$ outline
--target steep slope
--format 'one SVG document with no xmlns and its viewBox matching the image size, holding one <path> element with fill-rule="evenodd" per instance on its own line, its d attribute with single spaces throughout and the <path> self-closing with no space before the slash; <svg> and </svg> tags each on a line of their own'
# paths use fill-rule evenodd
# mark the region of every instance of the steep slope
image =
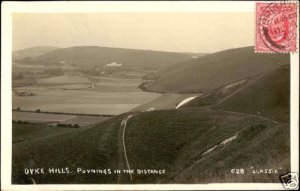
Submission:
<svg viewBox="0 0 300 191">
<path fill-rule="evenodd" d="M 155 99 L 147 103 L 141 105 L 137 107 L 132 109 L 131 111 L 142 111 L 140 112 L 155 110 L 161 110 L 172 109 L 176 108 L 176 105 L 185 99 L 192 96 L 197 96 L 193 94 L 162 94 L 162 95 Z"/>
<path fill-rule="evenodd" d="M 156 80 L 162 77 L 167 74 L 170 75 L 170 74 L 180 70 L 184 68 L 194 59 L 196 59 L 205 55 L 208 55 L 208 53 L 185 53 L 183 54 L 191 55 L 191 58 L 193 58 L 189 60 L 184 62 L 180 62 L 176 64 L 172 65 L 169 66 L 158 71 L 150 73 L 144 76 L 144 79 L 149 80 Z"/>
<path fill-rule="evenodd" d="M 30 58 L 39 56 L 46 53 L 50 52 L 54 50 L 59 49 L 58 47 L 41 46 L 37 46 L 37 47 L 28 48 L 19 50 L 13 51 L 12 56 L 13 54 L 13 61 L 18 60 L 20 60 L 26 58 Z"/>
<path fill-rule="evenodd" d="M 204 92 L 210 89 L 212 89 L 237 81 L 259 74 L 289 63 L 289 54 L 261 54 L 255 53 L 253 47 L 246 47 L 244 48 L 240 48 L 227 50 L 203 56 L 184 63 L 179 67 L 175 67 L 167 71 L 162 75 L 160 72 L 158 76 L 163 76 L 160 78 L 152 82 L 145 84 L 143 88 L 148 91 L 174 93 L 189 93 Z"/>
<path fill-rule="evenodd" d="M 137 67 L 154 69 L 161 68 L 174 64 L 192 59 L 192 56 L 179 53 L 165 52 L 154 51 L 146 50 L 140 50 L 117 48 L 112 48 L 93 46 L 78 46 L 76 47 L 64 48 L 47 53 L 39 56 L 26 62 L 47 63 L 57 64 L 62 62 L 64 63 L 71 64 L 83 67 L 95 66 L 102 67 L 113 62 L 115 62 L 122 65 L 122 67 Z"/>
<path fill-rule="evenodd" d="M 232 168 L 244 168 L 248 170 L 247 175 L 238 180 L 244 182 L 278 182 L 278 174 L 251 174 L 251 166 L 260 167 L 281 168 L 280 173 L 289 172 L 289 126 L 266 119 L 245 114 L 220 111 L 208 111 L 196 109 L 181 109 L 179 110 L 167 110 L 125 114 L 99 124 L 92 128 L 60 136 L 13 144 L 13 183 L 32 183 L 32 179 L 37 183 L 130 183 L 173 183 L 174 181 L 184 183 L 223 182 L 237 182 L 236 177 L 226 178 Z M 63 173 L 24 175 L 24 168 L 39 168 L 44 167 L 46 172 L 50 168 L 58 168 Z M 122 171 L 129 168 L 136 171 L 131 177 Z M 150 170 L 161 170 L 162 174 L 151 174 Z M 123 172 L 119 174 L 114 173 L 113 169 L 119 169 Z M 98 169 L 98 173 L 93 173 L 92 169 Z M 137 174 L 138 169 L 143 173 Z M 108 175 L 109 168 L 111 173 Z M 102 171 L 106 170 L 106 174 Z"/>
<path fill-rule="evenodd" d="M 77 174 L 76 168 L 87 169 L 99 169 L 118 168 L 117 160 L 118 154 L 118 128 L 121 121 L 119 118 L 113 120 L 109 120 L 98 125 L 90 129 L 82 128 L 72 133 L 65 134 L 61 136 L 49 137 L 13 144 L 12 176 L 12 180 L 14 183 L 25 184 L 32 184 L 32 178 L 37 184 L 46 183 L 58 184 L 61 183 L 100 183 L 117 182 L 117 175 L 112 175 L 108 176 L 104 174 Z M 42 174 L 25 175 L 24 170 L 26 168 L 44 168 L 46 172 L 49 168 L 58 169 L 60 173 L 46 174 Z M 66 168 L 73 171 L 69 174 L 66 174 Z"/>
<path fill-rule="evenodd" d="M 226 85 L 208 92 L 204 95 L 200 96 L 182 107 L 207 107 L 217 109 L 247 113 L 264 116 L 282 122 L 289 123 L 290 111 L 289 113 L 290 105 L 290 65 L 285 65 L 278 68 L 262 74 L 231 84 Z"/>
</svg>

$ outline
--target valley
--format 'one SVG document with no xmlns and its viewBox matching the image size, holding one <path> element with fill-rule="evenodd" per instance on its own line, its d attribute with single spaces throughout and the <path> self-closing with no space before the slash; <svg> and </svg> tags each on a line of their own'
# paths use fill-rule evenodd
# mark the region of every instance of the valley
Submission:
<svg viewBox="0 0 300 191">
<path fill-rule="evenodd" d="M 180 183 L 184 184 L 201 183 L 259 182 L 263 183 L 278 182 L 278 174 L 274 173 L 253 174 L 252 168 L 277 168 L 281 175 L 290 171 L 289 118 L 290 67 L 288 55 L 276 54 L 271 56 L 253 53 L 253 46 L 226 50 L 215 53 L 196 56 L 190 54 L 140 51 L 97 47 L 72 47 L 63 49 L 56 49 L 38 56 L 21 60 L 12 67 L 17 67 L 13 80 L 13 148 L 12 181 L 17 184 L 39 184 L 66 184 L 70 183 L 85 184 L 151 184 L 156 183 L 167 184 Z M 71 171 L 66 175 L 56 173 L 44 175 L 35 174 L 28 176 L 24 176 L 24 168 L 40 168 L 67 168 Z M 77 173 L 79 169 L 111 170 L 111 174 L 95 173 Z M 242 176 L 232 173 L 232 169 L 244 169 L 246 173 Z M 113 170 L 134 170 L 129 174 L 118 174 Z M 113 60 L 111 56 L 116 54 L 120 61 Z M 147 60 L 154 56 L 150 63 L 136 60 Z M 154 175 L 146 172 L 165 172 Z M 100 50 L 105 52 L 96 54 Z"/>
</svg>

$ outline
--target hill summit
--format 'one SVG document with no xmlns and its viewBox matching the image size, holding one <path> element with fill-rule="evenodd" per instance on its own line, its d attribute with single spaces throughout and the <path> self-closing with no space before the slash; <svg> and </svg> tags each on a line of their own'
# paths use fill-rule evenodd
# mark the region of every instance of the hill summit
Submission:
<svg viewBox="0 0 300 191">
<path fill-rule="evenodd" d="M 199 93 L 241 80 L 259 74 L 269 71 L 278 67 L 289 63 L 289 54 L 263 54 L 255 53 L 254 47 L 244 47 L 242 48 L 231 49 L 207 55 L 183 63 L 179 66 L 171 67 L 166 70 L 159 72 L 159 79 L 143 85 L 143 89 L 148 91 L 168 93 Z"/>
</svg>

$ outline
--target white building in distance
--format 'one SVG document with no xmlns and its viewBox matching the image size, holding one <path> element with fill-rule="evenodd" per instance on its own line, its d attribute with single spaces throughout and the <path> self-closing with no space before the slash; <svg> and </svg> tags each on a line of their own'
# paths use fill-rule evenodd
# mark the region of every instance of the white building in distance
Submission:
<svg viewBox="0 0 300 191">
<path fill-rule="evenodd" d="M 106 64 L 106 66 L 111 67 L 119 67 L 123 65 L 121 63 L 113 62 L 109 63 L 111 64 Z"/>
</svg>

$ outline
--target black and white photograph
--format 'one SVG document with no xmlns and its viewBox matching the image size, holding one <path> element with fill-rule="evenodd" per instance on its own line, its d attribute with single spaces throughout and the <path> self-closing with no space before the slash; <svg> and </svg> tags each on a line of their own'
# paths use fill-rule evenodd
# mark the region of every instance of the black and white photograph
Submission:
<svg viewBox="0 0 300 191">
<path fill-rule="evenodd" d="M 88 185 L 114 185 L 120 186 L 150 185 L 205 185 L 212 186 L 217 184 L 221 190 L 223 183 L 241 184 L 255 186 L 267 182 L 270 187 L 260 187 L 267 189 L 298 189 L 299 179 L 298 154 L 299 110 L 294 106 L 299 105 L 299 87 L 298 32 L 299 16 L 296 3 L 228 2 L 225 9 L 216 2 L 190 2 L 192 6 L 182 6 L 183 10 L 193 7 L 191 11 L 181 11 L 171 2 L 152 2 L 153 8 L 146 8 L 147 2 L 131 2 L 133 11 L 126 11 L 126 6 L 98 12 L 82 8 L 78 12 L 70 10 L 80 4 L 62 4 L 58 12 L 54 11 L 55 3 L 59 6 L 58 2 L 49 3 L 49 12 L 42 6 L 40 10 L 35 5 L 41 2 L 7 4 L 7 8 L 19 7 L 11 13 L 7 30 L 11 35 L 1 50 L 6 59 L 1 61 L 1 124 L 2 178 L 6 177 L 10 185 L 6 190 L 21 190 L 34 185 L 81 185 L 83 190 Z M 163 7 L 172 10 L 172 4 L 175 11 L 163 11 Z M 111 7 L 116 7 L 119 2 L 112 2 Z M 33 11 L 25 10 L 27 3 Z M 146 11 L 138 9 L 145 6 Z M 10 77 L 9 86 L 5 84 Z M 101 3 L 94 6 L 101 7 Z"/>
</svg>

